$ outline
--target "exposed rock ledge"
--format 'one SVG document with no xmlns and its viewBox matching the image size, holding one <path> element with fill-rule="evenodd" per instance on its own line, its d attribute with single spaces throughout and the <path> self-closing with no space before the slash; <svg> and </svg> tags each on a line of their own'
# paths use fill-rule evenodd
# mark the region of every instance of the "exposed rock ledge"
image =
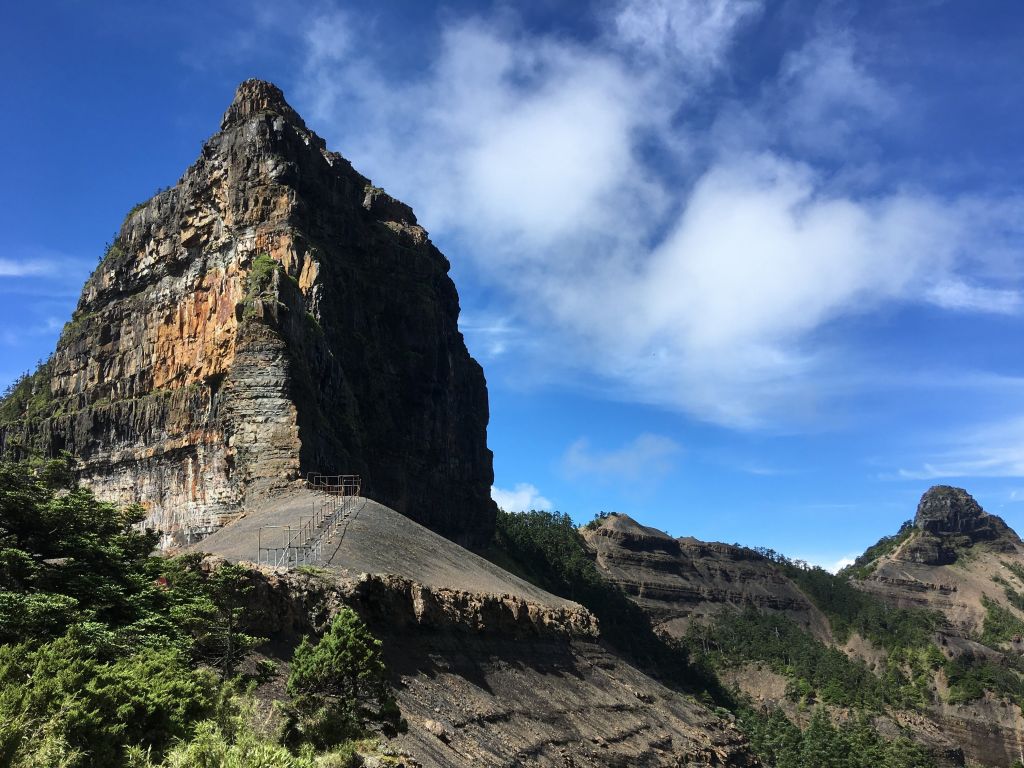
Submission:
<svg viewBox="0 0 1024 768">
<path fill-rule="evenodd" d="M 292 635 L 321 630 L 341 605 L 349 605 L 372 624 L 386 624 L 392 631 L 416 628 L 482 634 L 499 634 L 504 637 L 540 637 L 596 640 L 600 633 L 597 619 L 586 609 L 577 605 L 551 606 L 531 602 L 515 595 L 478 594 L 454 589 L 430 587 L 396 575 L 363 573 L 352 578 L 315 570 L 298 571 L 247 564 L 252 568 L 254 588 L 251 608 L 261 633 Z M 224 559 L 210 555 L 203 562 L 203 568 L 216 569 Z"/>
<path fill-rule="evenodd" d="M 268 651 L 285 662 L 299 637 L 322 629 L 341 604 L 357 609 L 380 640 L 408 731 L 388 740 L 386 747 L 415 768 L 475 768 L 479 766 L 530 766 L 534 768 L 603 768 L 607 766 L 752 768 L 758 765 L 732 719 L 721 717 L 693 699 L 657 682 L 598 642 L 598 622 L 580 606 L 543 605 L 517 596 L 485 594 L 423 585 L 401 576 L 361 574 L 349 577 L 332 572 L 283 570 L 246 564 L 252 569 L 252 629 L 269 638 Z M 202 562 L 205 569 L 215 568 L 224 560 L 210 555 Z"/>
</svg>

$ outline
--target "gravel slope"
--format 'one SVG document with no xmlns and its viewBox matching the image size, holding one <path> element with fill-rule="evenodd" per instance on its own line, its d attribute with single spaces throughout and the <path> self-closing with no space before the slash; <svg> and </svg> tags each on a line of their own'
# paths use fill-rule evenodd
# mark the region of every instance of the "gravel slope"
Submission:
<svg viewBox="0 0 1024 768">
<path fill-rule="evenodd" d="M 356 501 L 343 535 L 324 545 L 322 567 L 351 574 L 362 573 L 395 574 L 432 587 L 463 590 L 467 592 L 516 595 L 532 602 L 556 607 L 575 604 L 532 585 L 382 504 L 360 497 Z M 244 516 L 194 545 L 189 549 L 217 554 L 233 561 L 256 561 L 258 531 L 263 525 L 296 526 L 301 516 L 311 514 L 322 494 L 306 489 L 296 489 L 267 500 Z"/>
</svg>

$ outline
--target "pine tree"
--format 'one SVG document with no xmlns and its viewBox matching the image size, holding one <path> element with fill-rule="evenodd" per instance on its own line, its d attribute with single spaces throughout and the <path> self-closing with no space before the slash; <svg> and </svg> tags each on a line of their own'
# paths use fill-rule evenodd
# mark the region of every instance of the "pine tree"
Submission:
<svg viewBox="0 0 1024 768">
<path fill-rule="evenodd" d="M 397 723 L 398 711 L 390 689 L 388 673 L 381 654 L 381 644 L 351 608 L 343 607 L 334 618 L 330 627 L 318 643 L 313 644 L 305 637 L 294 653 L 286 690 L 293 697 L 292 728 L 314 744 L 329 747 L 360 734 L 369 722 Z"/>
</svg>

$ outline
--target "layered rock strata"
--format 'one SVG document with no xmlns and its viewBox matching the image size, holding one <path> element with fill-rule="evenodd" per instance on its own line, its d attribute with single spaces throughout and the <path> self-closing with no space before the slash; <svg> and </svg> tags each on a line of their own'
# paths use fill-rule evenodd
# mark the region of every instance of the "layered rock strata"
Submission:
<svg viewBox="0 0 1024 768">
<path fill-rule="evenodd" d="M 935 638 L 946 657 L 970 656 L 984 658 L 999 667 L 1019 668 L 1021 647 L 1018 637 L 1000 641 L 985 631 L 995 612 L 1003 614 L 1002 622 L 1024 622 L 1018 595 L 1024 593 L 1024 543 L 1000 517 L 987 513 L 965 489 L 936 485 L 922 495 L 911 531 L 897 546 L 860 566 L 864 576 L 853 581 L 856 586 L 894 606 L 922 608 L 940 612 L 947 621 Z M 946 702 L 947 682 L 942 675 L 935 675 L 936 694 L 927 714 L 939 729 L 963 749 L 969 764 L 1011 766 L 1019 757 L 1024 744 L 1024 717 L 1018 704 L 988 692 L 980 698 L 960 703 Z"/>
<path fill-rule="evenodd" d="M 763 556 L 752 550 L 727 544 L 703 542 L 693 538 L 673 538 L 664 532 L 641 525 L 627 515 L 611 514 L 596 524 L 581 529 L 582 535 L 595 556 L 599 570 L 628 594 L 649 614 L 656 628 L 670 635 L 682 635 L 691 621 L 712 615 L 725 608 L 740 609 L 747 607 L 782 612 L 818 634 L 827 634 L 827 622 L 801 591 Z"/>
<path fill-rule="evenodd" d="M 322 630 L 341 604 L 355 608 L 381 640 L 408 731 L 381 744 L 388 752 L 404 755 L 406 764 L 431 768 L 466 768 L 481 766 L 593 767 L 606 766 L 757 766 L 736 726 L 685 695 L 667 688 L 608 651 L 599 641 L 594 617 L 580 606 L 554 607 L 510 597 L 430 587 L 402 578 L 361 574 L 347 579 L 265 568 L 252 570 L 249 617 L 285 660 L 301 636 Z M 216 561 L 208 558 L 204 567 L 216 567 Z"/>
<path fill-rule="evenodd" d="M 1024 568 L 1024 545 L 1016 533 L 999 517 L 988 513 L 963 489 L 936 485 L 924 493 L 918 506 L 911 533 L 893 549 L 862 565 L 866 575 L 854 582 L 858 587 L 899 606 L 928 608 L 942 612 L 954 633 L 970 637 L 980 635 L 987 613 L 986 602 L 1002 603 L 1011 613 L 1018 610 L 1007 598 L 1007 586 L 1019 583 L 1014 570 Z"/>
<path fill-rule="evenodd" d="M 210 531 L 261 496 L 294 482 L 307 471 L 362 474 L 364 492 L 453 539 L 476 545 L 489 540 L 495 512 L 488 493 L 494 475 L 485 437 L 489 405 L 482 370 L 468 353 L 457 326 L 459 305 L 446 258 L 435 248 L 409 208 L 378 189 L 306 126 L 274 85 L 250 79 L 241 85 L 216 134 L 204 144 L 200 157 L 176 185 L 133 209 L 85 289 L 52 357 L 5 407 L 6 423 L 0 424 L 0 452 L 9 456 L 69 452 L 80 459 L 80 478 L 105 499 L 143 504 L 150 524 L 167 532 L 167 543 L 187 541 Z"/>
</svg>

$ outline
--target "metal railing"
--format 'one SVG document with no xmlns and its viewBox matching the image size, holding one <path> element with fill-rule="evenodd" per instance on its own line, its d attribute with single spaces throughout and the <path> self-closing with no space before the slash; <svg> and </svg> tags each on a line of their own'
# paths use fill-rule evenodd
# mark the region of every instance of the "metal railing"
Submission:
<svg viewBox="0 0 1024 768">
<path fill-rule="evenodd" d="M 357 496 L 361 495 L 361 477 L 357 475 L 325 475 L 318 473 L 312 472 L 307 475 L 307 484 L 311 489 L 320 491 L 330 495 Z"/>
<path fill-rule="evenodd" d="M 323 493 L 324 497 L 313 501 L 311 515 L 300 515 L 296 525 L 282 526 L 263 526 L 258 530 L 257 561 L 262 564 L 278 567 L 296 567 L 302 565 L 311 565 L 322 560 L 324 544 L 329 543 L 345 529 L 356 500 L 361 491 L 361 478 L 357 475 L 323 475 L 311 472 L 306 481 L 310 488 Z"/>
</svg>

